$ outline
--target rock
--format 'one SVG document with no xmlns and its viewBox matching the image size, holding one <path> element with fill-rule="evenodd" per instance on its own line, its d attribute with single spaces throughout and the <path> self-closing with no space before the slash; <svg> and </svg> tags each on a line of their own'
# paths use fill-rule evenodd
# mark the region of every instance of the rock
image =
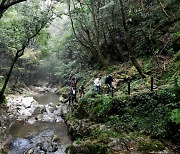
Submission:
<svg viewBox="0 0 180 154">
<path fill-rule="evenodd" d="M 59 116 L 55 118 L 55 122 L 59 123 L 60 122 L 64 122 L 64 120 Z"/>
<path fill-rule="evenodd" d="M 115 146 L 111 148 L 115 151 L 121 151 L 121 147 L 119 145 L 115 145 Z"/>
<path fill-rule="evenodd" d="M 54 118 L 50 115 L 48 114 L 44 114 L 43 117 L 42 121 L 50 122 L 54 122 Z"/>
<path fill-rule="evenodd" d="M 31 117 L 30 120 L 29 118 L 27 122 L 30 124 L 34 124 L 36 121 L 35 117 Z"/>
<path fill-rule="evenodd" d="M 27 153 L 28 154 L 33 154 L 34 153 L 34 149 L 32 148 L 28 150 Z"/>
<path fill-rule="evenodd" d="M 35 148 L 34 153 L 35 154 L 45 154 L 46 152 L 40 149 L 39 145 L 38 147 Z"/>
<path fill-rule="evenodd" d="M 66 99 L 70 96 L 66 93 L 62 93 L 62 97 L 65 99 Z"/>
<path fill-rule="evenodd" d="M 57 110 L 56 110 L 52 113 L 57 116 L 60 116 L 61 114 L 61 107 L 57 107 Z"/>
<path fill-rule="evenodd" d="M 44 109 L 42 107 L 39 107 L 35 108 L 35 109 L 32 115 L 35 116 L 36 116 L 42 113 L 42 109 Z"/>
<path fill-rule="evenodd" d="M 1 144 L 2 149 L 8 149 L 8 148 L 12 142 L 13 138 L 11 135 L 2 143 L 2 146 Z"/>
<path fill-rule="evenodd" d="M 49 108 L 50 113 L 54 113 L 55 109 L 56 108 L 50 107 Z"/>
<path fill-rule="evenodd" d="M 60 136 L 58 135 L 54 135 L 52 139 L 52 142 L 56 142 L 60 141 Z"/>
<path fill-rule="evenodd" d="M 105 125 L 104 124 L 99 126 L 101 127 L 98 129 L 103 130 L 107 129 Z"/>
<path fill-rule="evenodd" d="M 42 146 L 41 149 L 46 152 L 48 150 L 49 144 L 47 141 L 43 143 L 42 142 Z"/>
<path fill-rule="evenodd" d="M 48 152 L 55 152 L 59 149 L 58 148 L 57 144 L 51 144 L 48 148 Z"/>
<path fill-rule="evenodd" d="M 30 107 L 31 107 L 32 103 L 34 102 L 34 98 L 32 97 L 23 97 L 21 102 L 23 106 L 27 108 Z"/>
<path fill-rule="evenodd" d="M 36 117 L 38 121 L 42 121 L 43 117 L 43 114 L 38 114 L 40 115 L 36 115 L 38 116 Z"/>
<path fill-rule="evenodd" d="M 26 110 L 20 110 L 18 111 L 20 115 L 23 115 L 27 117 L 31 116 L 32 114 L 29 109 L 24 109 Z"/>
<path fill-rule="evenodd" d="M 27 121 L 27 116 L 25 115 L 22 115 L 18 116 L 19 117 L 15 120 L 18 121 L 23 121 L 23 122 Z"/>
<path fill-rule="evenodd" d="M 50 91 L 52 93 L 56 93 L 58 90 L 58 88 L 51 88 Z"/>
<path fill-rule="evenodd" d="M 61 96 L 60 95 L 59 102 L 63 103 L 67 103 L 69 100 L 69 98 L 65 98 Z"/>
<path fill-rule="evenodd" d="M 47 105 L 46 104 L 45 109 L 47 113 L 47 114 L 51 115 L 54 111 L 55 109 L 49 105 Z"/>
</svg>

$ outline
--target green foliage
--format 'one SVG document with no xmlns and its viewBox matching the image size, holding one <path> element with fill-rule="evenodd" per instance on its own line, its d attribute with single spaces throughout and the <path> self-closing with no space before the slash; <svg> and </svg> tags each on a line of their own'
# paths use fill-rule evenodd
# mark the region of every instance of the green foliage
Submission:
<svg viewBox="0 0 180 154">
<path fill-rule="evenodd" d="M 180 61 L 180 51 L 178 51 L 174 56 L 174 61 L 176 62 Z"/>
<path fill-rule="evenodd" d="M 177 123 L 178 125 L 180 122 L 180 109 L 174 109 L 171 113 L 171 117 L 170 117 L 172 121 Z"/>
<path fill-rule="evenodd" d="M 138 151 L 142 151 L 140 152 L 145 151 L 143 152 L 147 151 L 150 152 L 151 150 L 151 152 L 155 151 L 156 152 L 165 150 L 165 148 L 160 142 L 156 141 L 154 142 L 149 142 L 151 143 L 144 142 L 140 142 L 138 146 Z"/>
<path fill-rule="evenodd" d="M 88 147 L 92 153 L 101 154 L 107 154 L 107 148 L 104 144 L 100 143 L 95 143 L 97 144 L 89 144 Z"/>
<path fill-rule="evenodd" d="M 153 136 L 163 138 L 167 136 L 169 130 L 167 124 L 169 121 L 169 113 L 174 109 L 178 108 L 180 98 L 178 92 L 179 94 L 179 88 L 170 88 L 166 89 L 163 89 L 154 93 L 144 93 L 136 95 L 132 97 L 124 95 L 120 97 L 115 97 L 95 95 L 94 93 L 87 94 L 85 97 L 80 100 L 80 104 L 84 110 L 92 116 L 92 120 L 96 121 L 105 122 L 119 132 L 132 132 L 141 131 L 146 134 L 150 134 Z M 177 117 L 176 109 L 174 113 L 174 118 Z"/>
</svg>

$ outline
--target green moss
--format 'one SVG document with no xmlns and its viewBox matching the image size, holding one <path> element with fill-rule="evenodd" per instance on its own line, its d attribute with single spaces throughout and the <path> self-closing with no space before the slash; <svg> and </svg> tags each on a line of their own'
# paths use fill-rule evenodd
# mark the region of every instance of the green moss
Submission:
<svg viewBox="0 0 180 154">
<path fill-rule="evenodd" d="M 156 141 L 154 142 L 149 142 L 151 143 L 144 142 L 140 142 L 138 146 L 138 151 L 142 151 L 140 152 L 144 151 L 151 152 L 152 151 L 156 151 L 156 152 L 165 150 L 165 148 L 160 142 Z"/>
<path fill-rule="evenodd" d="M 178 124 L 179 123 L 180 125 L 180 109 L 174 109 L 173 111 L 172 109 L 171 116 L 172 117 L 170 117 L 172 121 L 177 123 Z"/>
<path fill-rule="evenodd" d="M 105 145 L 101 143 L 95 143 L 97 144 L 92 144 L 88 145 L 89 150 L 90 148 L 91 153 L 102 154 L 107 154 L 107 149 Z"/>
</svg>

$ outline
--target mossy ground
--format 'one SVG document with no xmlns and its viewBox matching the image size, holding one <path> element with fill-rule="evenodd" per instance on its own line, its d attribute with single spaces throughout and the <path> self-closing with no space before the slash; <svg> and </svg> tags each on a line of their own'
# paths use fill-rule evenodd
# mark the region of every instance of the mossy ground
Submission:
<svg viewBox="0 0 180 154">
<path fill-rule="evenodd" d="M 152 152 L 156 153 L 161 152 L 171 153 L 176 147 L 180 141 L 180 123 L 178 122 L 178 118 L 180 99 L 179 92 L 180 94 L 179 81 L 179 61 L 176 55 L 172 63 L 168 65 L 167 70 L 161 73 L 161 75 L 157 72 L 153 72 L 153 76 L 155 76 L 155 84 L 153 93 L 150 90 L 150 77 L 145 79 L 141 79 L 136 70 L 128 63 L 110 67 L 108 70 L 91 73 L 82 81 L 80 81 L 79 85 L 84 84 L 86 85 L 86 93 L 84 97 L 78 100 L 78 104 L 73 113 L 65 118 L 68 121 L 73 121 L 73 119 L 78 119 L 80 121 L 75 128 L 70 124 L 75 132 L 73 135 L 75 141 L 73 146 L 77 148 L 82 146 L 87 148 L 92 153 L 134 153 L 132 152 L 147 153 Z M 102 82 L 104 82 L 104 77 L 110 74 L 116 79 L 123 79 L 117 86 L 115 90 L 114 97 L 106 94 L 106 87 L 102 85 L 102 90 L 100 95 L 93 91 L 93 79 L 99 75 L 102 75 Z M 127 95 L 127 80 L 131 78 L 131 96 Z M 152 68 L 152 64 L 148 58 L 149 63 L 143 62 L 147 65 L 146 68 Z M 84 124 L 82 119 L 88 119 L 89 125 L 85 122 Z M 174 79 L 175 75 L 177 77 L 176 84 Z M 89 130 L 84 132 L 83 129 Z"/>
</svg>

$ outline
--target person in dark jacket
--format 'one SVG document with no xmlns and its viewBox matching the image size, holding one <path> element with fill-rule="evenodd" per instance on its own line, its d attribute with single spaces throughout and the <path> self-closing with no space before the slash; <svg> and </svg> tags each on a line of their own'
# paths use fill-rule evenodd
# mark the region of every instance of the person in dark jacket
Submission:
<svg viewBox="0 0 180 154">
<path fill-rule="evenodd" d="M 76 94 L 77 92 L 75 87 L 72 87 L 71 90 L 69 98 L 69 105 L 75 105 L 73 104 L 77 101 Z"/>
<path fill-rule="evenodd" d="M 105 83 L 107 86 L 107 94 L 109 94 L 111 90 L 112 87 L 113 89 L 112 85 L 113 79 L 111 75 L 110 74 L 107 78 L 106 76 Z"/>
</svg>

